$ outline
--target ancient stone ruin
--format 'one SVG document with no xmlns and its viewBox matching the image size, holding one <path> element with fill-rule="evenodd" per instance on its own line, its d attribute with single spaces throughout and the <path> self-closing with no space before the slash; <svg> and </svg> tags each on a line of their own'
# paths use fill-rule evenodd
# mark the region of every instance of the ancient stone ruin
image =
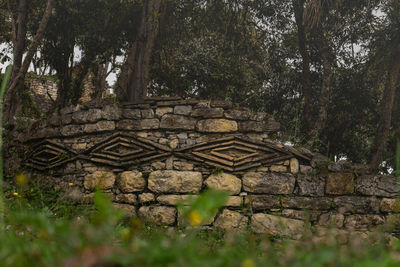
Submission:
<svg viewBox="0 0 400 267">
<path fill-rule="evenodd" d="M 399 202 L 397 198 L 400 188 L 395 176 L 367 174 L 365 169 L 342 162 L 337 163 L 329 162 L 322 156 L 303 149 L 296 149 L 273 140 L 280 125 L 264 113 L 251 113 L 248 109 L 236 108 L 230 102 L 169 99 L 149 99 L 145 104 L 127 105 L 120 107 L 111 105 L 101 106 L 80 105 L 63 109 L 60 115 L 54 115 L 49 120 L 36 123 L 17 137 L 25 148 L 25 154 L 20 156 L 33 179 L 40 179 L 58 188 L 63 188 L 67 191 L 66 196 L 80 201 L 90 201 L 97 185 L 114 200 L 115 205 L 143 218 L 152 220 L 161 225 L 177 225 L 180 219 L 176 207 L 176 203 L 183 202 L 208 188 L 214 188 L 230 192 L 230 196 L 224 208 L 206 225 L 224 229 L 244 229 L 248 227 L 257 233 L 268 233 L 297 239 L 302 236 L 306 222 L 310 222 L 312 231 L 322 229 L 333 225 L 342 231 L 363 232 L 398 221 Z"/>
</svg>

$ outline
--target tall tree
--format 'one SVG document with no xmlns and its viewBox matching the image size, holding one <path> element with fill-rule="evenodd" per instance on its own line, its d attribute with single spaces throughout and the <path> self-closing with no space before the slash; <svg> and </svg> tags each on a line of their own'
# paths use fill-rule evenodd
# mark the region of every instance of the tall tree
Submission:
<svg viewBox="0 0 400 267">
<path fill-rule="evenodd" d="M 125 63 L 122 68 L 117 84 L 117 96 L 120 101 L 141 102 L 147 95 L 147 89 L 149 82 L 149 75 L 151 66 L 150 61 L 153 54 L 153 50 L 155 42 L 159 29 L 159 21 L 162 14 L 165 0 L 149 0 L 147 1 L 143 1 L 142 6 L 141 20 L 137 37 L 129 51 Z"/>
<path fill-rule="evenodd" d="M 379 121 L 375 138 L 375 141 L 372 148 L 372 154 L 370 164 L 371 169 L 377 170 L 382 160 L 384 152 L 386 151 L 386 146 L 392 123 L 392 114 L 396 88 L 398 88 L 398 83 L 400 72 L 400 0 L 390 0 L 386 8 L 388 21 L 385 35 L 390 38 L 385 42 L 385 46 L 380 48 L 390 52 L 385 56 L 387 67 L 387 75 L 382 99 L 380 102 L 380 112 Z"/>
<path fill-rule="evenodd" d="M 10 81 L 5 95 L 4 106 L 4 121 L 8 122 L 12 122 L 19 109 L 22 105 L 22 91 L 24 87 L 24 79 L 33 58 L 43 37 L 45 31 L 49 20 L 52 14 L 54 4 L 54 0 L 47 0 L 46 7 L 39 25 L 35 34 L 28 47 L 27 46 L 28 42 L 27 29 L 32 2 L 28 0 L 7 0 L 8 8 L 11 15 L 12 27 L 13 61 L 13 67 Z M 25 59 L 23 56 L 26 51 Z"/>
</svg>

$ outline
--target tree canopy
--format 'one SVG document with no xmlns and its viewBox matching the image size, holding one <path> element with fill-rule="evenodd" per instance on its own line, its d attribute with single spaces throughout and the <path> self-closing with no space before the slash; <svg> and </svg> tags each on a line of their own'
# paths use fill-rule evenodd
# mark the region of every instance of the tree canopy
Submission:
<svg viewBox="0 0 400 267">
<path fill-rule="evenodd" d="M 370 163 L 371 168 L 377 169 L 383 161 L 394 168 L 396 143 L 400 143 L 399 73 L 400 69 L 400 2 L 396 0 L 347 1 L 335 0 L 230 0 L 147 0 L 0 0 L 0 44 L 9 44 L 13 49 L 14 70 L 5 101 L 6 122 L 10 122 L 23 111 L 10 102 L 23 97 L 24 85 L 17 82 L 29 71 L 22 66 L 29 64 L 37 69 L 46 70 L 56 76 L 59 86 L 55 109 L 77 102 L 82 92 L 83 80 L 91 71 L 96 76 L 97 100 L 105 88 L 105 77 L 113 70 L 119 74 L 113 87 L 119 102 L 141 102 L 147 96 L 180 96 L 184 98 L 224 99 L 257 111 L 264 111 L 274 116 L 282 125 L 282 140 L 304 145 L 334 158 L 344 157 L 355 162 Z M 0 53 L 4 60 L 7 53 Z M 20 107 L 24 102 L 16 101 Z M 75 56 L 78 50 L 81 56 Z"/>
</svg>

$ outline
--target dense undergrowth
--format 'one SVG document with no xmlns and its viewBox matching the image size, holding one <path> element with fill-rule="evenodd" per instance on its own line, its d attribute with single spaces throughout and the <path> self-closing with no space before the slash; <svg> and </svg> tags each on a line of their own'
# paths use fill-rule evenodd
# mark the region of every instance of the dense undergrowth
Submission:
<svg viewBox="0 0 400 267">
<path fill-rule="evenodd" d="M 129 217 L 121 211 L 115 210 L 111 201 L 101 192 L 96 193 L 93 205 L 84 206 L 65 200 L 61 197 L 61 192 L 27 185 L 21 188 L 11 188 L 5 193 L 6 201 L 5 229 L 1 229 L 0 248 L 0 266 L 241 266 L 245 267 L 262 266 L 398 266 L 400 261 L 400 243 L 395 241 L 388 244 L 383 234 L 376 233 L 369 239 L 360 239 L 354 238 L 346 245 L 341 244 L 340 240 L 334 237 L 318 238 L 312 235 L 305 235 L 304 240 L 292 241 L 266 235 L 258 235 L 250 232 L 238 233 L 201 229 L 198 225 L 224 203 L 225 194 L 213 191 L 206 192 L 189 207 L 180 207 L 187 221 L 181 227 L 155 226 L 141 221 L 134 217 Z"/>
</svg>

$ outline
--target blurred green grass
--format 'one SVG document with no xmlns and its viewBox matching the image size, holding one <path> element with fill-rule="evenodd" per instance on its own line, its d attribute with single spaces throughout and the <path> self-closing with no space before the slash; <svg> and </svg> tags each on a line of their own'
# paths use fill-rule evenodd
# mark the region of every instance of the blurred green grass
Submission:
<svg viewBox="0 0 400 267">
<path fill-rule="evenodd" d="M 217 209 L 223 205 L 226 194 L 214 191 L 204 193 L 201 197 L 194 199 L 189 207 L 180 206 L 181 211 L 186 217 L 186 223 L 179 227 L 156 226 L 142 221 L 135 217 L 127 217 L 121 210 L 115 210 L 110 199 L 100 191 L 96 192 L 93 205 L 84 205 L 64 200 L 61 196 L 63 192 L 28 184 L 21 188 L 11 188 L 5 193 L 6 199 L 5 228 L 1 229 L 0 248 L 0 266 L 240 266 L 244 267 L 267 266 L 400 266 L 400 243 L 396 240 L 389 244 L 385 235 L 376 232 L 371 239 L 354 239 L 344 246 L 335 236 L 320 239 L 310 235 L 299 241 L 286 240 L 275 236 L 260 235 L 247 231 L 240 233 L 205 230 L 200 227 L 192 227 L 199 222 L 192 223 L 190 215 L 195 211 L 204 220 Z"/>
</svg>

